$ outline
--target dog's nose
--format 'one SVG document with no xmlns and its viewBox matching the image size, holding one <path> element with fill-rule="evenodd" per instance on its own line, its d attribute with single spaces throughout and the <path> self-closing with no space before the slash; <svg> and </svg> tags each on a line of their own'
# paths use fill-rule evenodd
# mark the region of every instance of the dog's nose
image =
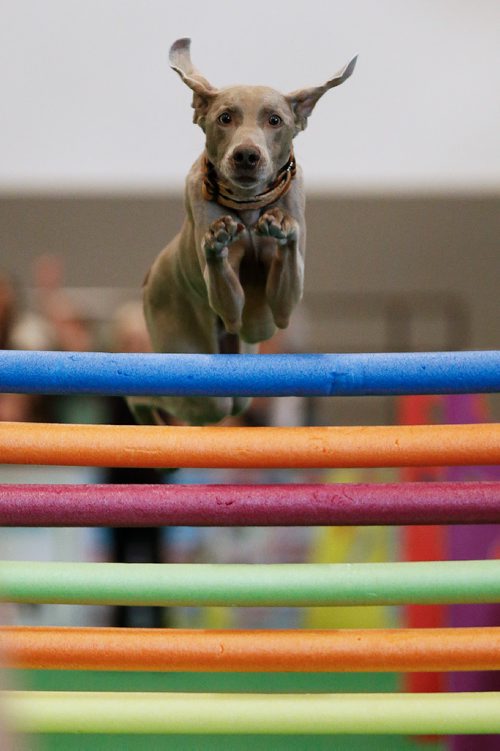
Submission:
<svg viewBox="0 0 500 751">
<path fill-rule="evenodd" d="M 254 147 L 237 147 L 233 153 L 233 160 L 236 166 L 245 169 L 255 169 L 260 161 L 261 157 L 260 151 Z"/>
</svg>

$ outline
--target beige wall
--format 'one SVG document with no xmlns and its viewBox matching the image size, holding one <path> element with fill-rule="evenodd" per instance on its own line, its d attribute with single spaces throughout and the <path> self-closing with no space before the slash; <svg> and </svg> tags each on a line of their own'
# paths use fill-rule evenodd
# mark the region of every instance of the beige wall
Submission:
<svg viewBox="0 0 500 751">
<path fill-rule="evenodd" d="M 305 299 L 292 320 L 290 350 L 337 352 L 348 351 L 393 351 L 499 347 L 500 231 L 500 198 L 414 197 L 308 197 L 308 252 L 306 268 Z M 15 198 L 0 200 L 0 226 L 2 241 L 1 267 L 9 268 L 21 281 L 31 285 L 30 264 L 38 254 L 49 251 L 61 254 L 66 259 L 67 285 L 84 288 L 80 300 L 87 300 L 86 288 L 95 286 L 131 288 L 126 297 L 139 293 L 142 280 L 152 259 L 180 225 L 183 212 L 181 196 L 156 197 L 58 198 Z M 310 401 L 317 421 L 326 424 L 380 424 L 394 420 L 395 401 L 388 397 Z M 112 303 L 92 300 L 90 314 L 112 309 Z M 495 419 L 500 418 L 500 399 L 489 397 Z"/>
<path fill-rule="evenodd" d="M 468 348 L 495 348 L 499 346 L 500 232 L 500 197 L 346 197 L 310 196 L 308 202 L 308 252 L 306 268 L 306 292 L 302 312 L 308 314 L 306 349 L 338 351 L 357 350 Z M 20 280 L 30 284 L 30 264 L 38 254 L 49 251 L 65 256 L 68 286 L 102 286 L 138 288 L 154 256 L 179 227 L 183 212 L 180 195 L 153 197 L 4 198 L 0 202 L 1 266 L 13 272 Z"/>
</svg>

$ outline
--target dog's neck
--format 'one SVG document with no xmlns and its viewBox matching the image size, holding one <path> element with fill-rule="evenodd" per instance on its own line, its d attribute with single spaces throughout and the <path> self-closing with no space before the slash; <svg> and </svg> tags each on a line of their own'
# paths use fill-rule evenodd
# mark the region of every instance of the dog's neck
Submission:
<svg viewBox="0 0 500 751">
<path fill-rule="evenodd" d="M 205 155 L 203 165 L 204 172 L 202 187 L 203 197 L 209 201 L 214 201 L 223 206 L 238 212 L 245 211 L 259 211 L 273 204 L 288 192 L 296 173 L 296 163 L 292 148 L 288 161 L 279 171 L 273 181 L 264 192 L 248 198 L 237 198 L 228 186 L 219 177 L 214 166 Z"/>
</svg>

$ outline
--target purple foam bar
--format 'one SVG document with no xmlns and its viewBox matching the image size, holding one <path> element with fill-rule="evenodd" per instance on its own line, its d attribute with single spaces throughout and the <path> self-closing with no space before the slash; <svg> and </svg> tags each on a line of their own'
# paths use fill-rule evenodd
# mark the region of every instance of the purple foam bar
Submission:
<svg viewBox="0 0 500 751">
<path fill-rule="evenodd" d="M 500 482 L 459 482 L 368 484 L 286 484 L 264 485 L 52 485 L 12 484 L 0 485 L 0 523 L 4 526 L 125 526 L 130 527 L 191 525 L 196 526 L 256 526 L 426 524 L 468 524 L 500 522 Z"/>
</svg>

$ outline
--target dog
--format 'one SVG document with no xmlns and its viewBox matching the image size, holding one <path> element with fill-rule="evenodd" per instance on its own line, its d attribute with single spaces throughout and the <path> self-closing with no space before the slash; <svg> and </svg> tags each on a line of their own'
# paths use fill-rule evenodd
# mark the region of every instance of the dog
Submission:
<svg viewBox="0 0 500 751">
<path fill-rule="evenodd" d="M 356 57 L 322 86 L 300 89 L 286 95 L 266 86 L 235 86 L 217 89 L 192 65 L 189 38 L 176 40 L 170 50 L 170 64 L 193 93 L 194 123 L 201 127 L 206 137 L 205 151 L 194 164 L 187 177 L 185 191 L 186 216 L 181 230 L 154 262 L 144 282 L 144 312 L 153 350 L 162 353 L 255 353 L 259 343 L 272 337 L 276 330 L 286 328 L 293 310 L 302 297 L 306 238 L 304 189 L 301 170 L 296 163 L 292 143 L 295 136 L 304 129 L 316 103 L 325 92 L 347 80 L 354 71 Z M 169 421 L 167 415 L 192 425 L 210 424 L 243 411 L 250 400 L 236 397 L 134 397 L 129 403 L 138 421 L 147 424 L 163 424 Z"/>
</svg>

